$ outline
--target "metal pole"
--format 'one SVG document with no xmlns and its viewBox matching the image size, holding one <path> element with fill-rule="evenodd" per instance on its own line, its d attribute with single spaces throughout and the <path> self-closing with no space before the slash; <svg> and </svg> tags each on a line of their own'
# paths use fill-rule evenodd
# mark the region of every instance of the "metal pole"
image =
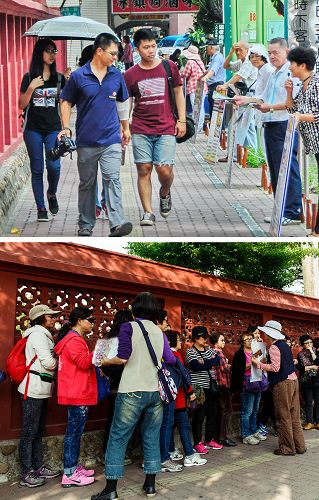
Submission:
<svg viewBox="0 0 319 500">
<path fill-rule="evenodd" d="M 309 155 L 307 155 L 303 154 L 304 158 L 304 168 L 303 172 L 304 186 L 304 192 L 308 199 L 309 195 Z"/>
</svg>

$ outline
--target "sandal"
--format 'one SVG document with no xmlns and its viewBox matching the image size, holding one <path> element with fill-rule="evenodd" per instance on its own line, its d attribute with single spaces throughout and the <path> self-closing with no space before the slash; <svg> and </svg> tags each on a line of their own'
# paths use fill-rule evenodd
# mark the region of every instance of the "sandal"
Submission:
<svg viewBox="0 0 319 500">
<path fill-rule="evenodd" d="M 311 232 L 311 233 L 306 236 L 308 237 L 315 237 L 319 238 L 319 233 Z"/>
</svg>

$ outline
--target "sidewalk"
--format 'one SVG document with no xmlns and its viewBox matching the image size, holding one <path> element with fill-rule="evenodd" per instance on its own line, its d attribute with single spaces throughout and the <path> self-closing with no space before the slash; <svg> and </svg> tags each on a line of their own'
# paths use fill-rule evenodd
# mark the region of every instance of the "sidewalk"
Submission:
<svg viewBox="0 0 319 500">
<path fill-rule="evenodd" d="M 273 449 L 277 447 L 277 438 L 270 436 L 268 440 L 256 446 L 249 446 L 240 444 L 235 448 L 227 448 L 209 452 L 207 465 L 199 467 L 184 468 L 182 472 L 173 474 L 169 473 L 162 473 L 157 476 L 157 499 L 186 500 L 205 499 L 228 500 L 319 500 L 319 490 L 318 462 L 319 454 L 319 433 L 316 429 L 305 433 L 308 450 L 306 454 L 293 457 L 282 457 L 273 455 Z M 5 500 L 19 499 L 28 500 L 89 500 L 91 495 L 101 491 L 105 485 L 102 467 L 97 467 L 96 482 L 91 486 L 79 488 L 62 489 L 59 480 L 55 479 L 49 482 L 45 486 L 32 490 L 21 486 L 17 483 L 0 485 L 0 499 Z M 125 468 L 125 479 L 120 481 L 118 491 L 119 499 L 125 499 L 136 500 L 146 498 L 141 491 L 144 476 L 139 463 L 135 463 Z"/>
<path fill-rule="evenodd" d="M 136 185 L 137 177 L 130 146 L 127 151 L 125 164 L 122 168 L 121 177 L 123 192 L 123 201 L 126 218 L 132 222 L 134 227 L 130 237 L 260 237 L 269 236 L 269 225 L 264 222 L 264 217 L 272 215 L 273 197 L 260 188 L 261 169 L 243 168 L 236 165 L 233 172 L 231 189 L 225 188 L 226 165 L 220 162 L 214 168 L 203 160 L 206 144 L 206 137 L 200 133 L 194 146 L 190 141 L 177 146 L 177 163 L 175 169 L 175 178 L 172 190 L 173 211 L 166 220 L 159 215 L 159 183 L 153 173 L 153 207 L 156 217 L 156 224 L 152 227 L 141 227 L 139 223 L 142 213 Z M 55 218 L 51 217 L 48 223 L 37 223 L 36 218 L 37 213 L 29 181 L 19 196 L 19 201 L 7 222 L 2 236 L 9 237 L 73 237 L 77 235 L 77 199 L 78 177 L 76 162 L 76 153 L 71 161 L 69 156 L 62 160 L 61 179 L 58 192 L 60 211 Z M 304 225 L 282 227 L 282 237 L 305 237 L 309 232 Z M 92 236 L 108 236 L 109 232 L 108 221 L 98 219 Z M 12 228 L 18 228 L 16 234 L 11 234 Z"/>
</svg>

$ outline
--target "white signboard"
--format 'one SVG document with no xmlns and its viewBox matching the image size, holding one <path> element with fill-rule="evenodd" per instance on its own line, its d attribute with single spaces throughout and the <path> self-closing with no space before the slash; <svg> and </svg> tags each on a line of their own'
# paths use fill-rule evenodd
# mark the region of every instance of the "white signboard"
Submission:
<svg viewBox="0 0 319 500">
<path fill-rule="evenodd" d="M 319 48 L 319 0 L 288 0 L 288 14 L 289 36 L 289 46 L 291 47 L 299 45 L 302 46 L 311 47 L 318 50 Z M 319 71 L 319 59 L 317 59 L 316 73 Z"/>
<path fill-rule="evenodd" d="M 222 126 L 224 114 L 225 106 L 225 100 L 215 100 L 214 103 L 213 111 L 210 126 L 209 135 L 206 148 L 205 160 L 209 163 L 217 163 L 217 155 L 218 149 L 220 142 L 220 137 Z"/>
<path fill-rule="evenodd" d="M 238 124 L 238 120 L 239 110 L 238 106 L 233 106 L 233 113 L 232 118 L 229 124 L 228 131 L 228 139 L 229 143 L 228 152 L 228 166 L 226 183 L 226 187 L 231 188 L 231 180 L 232 174 L 235 145 L 236 127 Z"/>
<path fill-rule="evenodd" d="M 296 119 L 291 115 L 288 122 L 283 151 L 279 173 L 275 197 L 270 227 L 270 235 L 275 237 L 280 236 L 281 228 L 281 224 L 284 212 L 289 179 L 292 155 L 296 125 Z"/>
<path fill-rule="evenodd" d="M 195 98 L 193 109 L 193 116 L 195 124 L 195 133 L 191 140 L 194 144 L 196 142 L 196 138 L 197 134 L 200 115 L 203 101 L 204 93 L 204 87 L 205 83 L 203 81 L 199 80 L 197 82 Z"/>
</svg>

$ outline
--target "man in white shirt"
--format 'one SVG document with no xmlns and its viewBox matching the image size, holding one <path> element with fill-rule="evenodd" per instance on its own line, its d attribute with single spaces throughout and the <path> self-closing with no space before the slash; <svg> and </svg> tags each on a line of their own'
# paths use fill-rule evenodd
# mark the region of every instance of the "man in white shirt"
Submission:
<svg viewBox="0 0 319 500">
<path fill-rule="evenodd" d="M 249 44 L 245 41 L 241 41 L 234 44 L 225 60 L 224 65 L 224 69 L 230 69 L 234 74 L 231 79 L 224 84 L 217 87 L 217 91 L 227 90 L 232 85 L 234 85 L 239 82 L 245 83 L 248 89 L 248 95 L 253 95 L 258 73 L 256 68 L 251 63 L 248 56 L 249 48 Z M 251 147 L 256 150 L 258 149 L 257 142 L 257 137 L 255 125 L 255 116 L 253 113 L 246 136 L 242 142 L 241 146 Z M 236 61 L 231 61 L 232 56 L 236 53 L 237 59 Z M 235 137 L 235 144 L 239 143 L 239 137 Z M 219 161 L 228 161 L 228 158 L 226 158 Z M 243 114 L 244 110 L 240 110 L 240 113 Z"/>
<path fill-rule="evenodd" d="M 290 64 L 287 60 L 288 50 L 289 52 L 287 41 L 283 38 L 274 38 L 269 43 L 268 51 L 271 64 L 275 67 L 275 71 L 270 77 L 262 97 L 263 102 L 256 107 L 263 113 L 262 118 L 267 156 L 273 190 L 275 195 L 277 185 L 286 132 L 289 115 L 286 108 L 286 96 L 285 84 L 286 80 L 290 78 L 289 68 Z M 298 135 L 296 132 L 294 142 L 289 179 L 286 202 L 282 225 L 301 224 L 302 207 L 302 188 L 299 165 L 297 160 L 298 140 Z M 294 95 L 298 93 L 300 86 L 300 81 L 294 78 Z M 265 221 L 270 223 L 270 217 L 266 217 Z"/>
</svg>

